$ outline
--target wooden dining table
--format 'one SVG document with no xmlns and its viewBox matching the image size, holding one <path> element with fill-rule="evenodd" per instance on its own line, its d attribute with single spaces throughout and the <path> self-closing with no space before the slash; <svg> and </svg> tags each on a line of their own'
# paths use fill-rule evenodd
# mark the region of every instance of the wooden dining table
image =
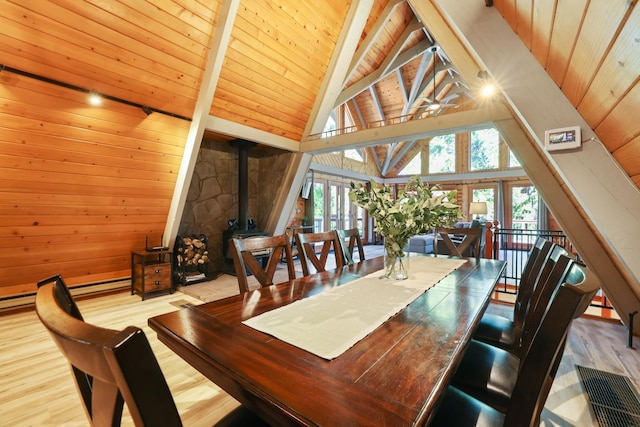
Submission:
<svg viewBox="0 0 640 427">
<path fill-rule="evenodd" d="M 327 271 L 238 295 L 150 318 L 149 325 L 158 335 L 159 340 L 217 385 L 273 426 L 295 425 L 320 426 L 403 426 L 428 424 L 488 303 L 505 266 L 503 261 L 484 259 L 470 259 L 342 354 L 334 359 L 327 360 L 243 324 L 249 318 L 347 283 L 383 268 L 383 257 L 378 257 L 342 268 L 338 271 Z"/>
</svg>

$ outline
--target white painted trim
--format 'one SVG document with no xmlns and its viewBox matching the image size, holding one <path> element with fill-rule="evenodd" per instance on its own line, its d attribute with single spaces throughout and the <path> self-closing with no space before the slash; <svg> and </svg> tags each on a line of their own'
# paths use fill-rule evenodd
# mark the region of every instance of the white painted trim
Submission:
<svg viewBox="0 0 640 427">
<path fill-rule="evenodd" d="M 280 136 L 225 119 L 209 115 L 206 124 L 206 129 L 215 132 L 258 143 L 272 147 L 294 152 L 299 151 L 300 146 L 300 142 L 292 139 Z"/>
<path fill-rule="evenodd" d="M 494 121 L 511 118 L 511 113 L 502 103 L 495 103 L 473 110 L 458 112 L 441 116 L 412 120 L 402 123 L 392 124 L 382 127 L 377 127 L 340 135 L 308 141 L 301 144 L 301 150 L 314 154 L 328 153 L 344 149 L 359 148 L 395 142 L 425 138 L 492 127 Z"/>
</svg>

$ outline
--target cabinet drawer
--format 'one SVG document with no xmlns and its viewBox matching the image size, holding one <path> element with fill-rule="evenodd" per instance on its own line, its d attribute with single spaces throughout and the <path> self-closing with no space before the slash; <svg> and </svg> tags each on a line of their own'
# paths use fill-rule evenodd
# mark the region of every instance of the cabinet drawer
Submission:
<svg viewBox="0 0 640 427">
<path fill-rule="evenodd" d="M 144 275 L 144 293 L 160 290 L 171 289 L 171 263 L 149 263 L 144 266 L 144 272 L 141 264 L 134 264 L 135 276 L 134 286 L 136 290 L 142 292 L 142 279 Z"/>
</svg>

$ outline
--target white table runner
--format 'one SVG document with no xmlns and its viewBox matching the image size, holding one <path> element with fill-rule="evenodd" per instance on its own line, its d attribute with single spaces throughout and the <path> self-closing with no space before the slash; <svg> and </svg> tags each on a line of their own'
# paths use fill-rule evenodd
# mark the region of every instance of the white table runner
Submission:
<svg viewBox="0 0 640 427">
<path fill-rule="evenodd" d="M 465 260 L 418 256 L 410 258 L 409 278 L 405 280 L 380 279 L 381 270 L 349 283 L 256 316 L 242 323 L 328 360 L 337 357 L 405 307 L 423 293 L 466 262 Z"/>
</svg>

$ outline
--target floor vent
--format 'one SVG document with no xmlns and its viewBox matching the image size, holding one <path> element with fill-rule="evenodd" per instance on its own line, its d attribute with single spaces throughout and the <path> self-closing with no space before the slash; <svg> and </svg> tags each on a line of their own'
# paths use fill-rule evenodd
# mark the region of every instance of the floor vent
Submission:
<svg viewBox="0 0 640 427">
<path fill-rule="evenodd" d="M 629 379 L 624 376 L 576 365 L 582 384 L 586 391 L 596 418 L 600 427 L 640 427 L 640 400 Z"/>
</svg>

